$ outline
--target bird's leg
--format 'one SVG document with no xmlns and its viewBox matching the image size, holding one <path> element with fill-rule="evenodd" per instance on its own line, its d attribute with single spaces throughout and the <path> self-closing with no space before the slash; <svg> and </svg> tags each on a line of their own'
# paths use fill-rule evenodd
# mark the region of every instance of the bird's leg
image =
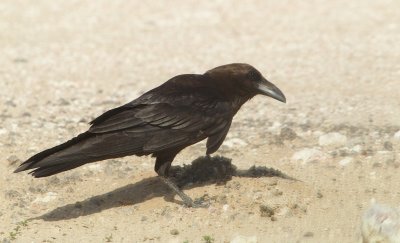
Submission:
<svg viewBox="0 0 400 243">
<path fill-rule="evenodd" d="M 161 158 L 157 156 L 156 162 L 155 169 L 161 180 L 171 189 L 181 198 L 185 206 L 190 207 L 197 208 L 204 207 L 208 207 L 208 205 L 206 205 L 199 203 L 195 202 L 176 185 L 168 176 L 168 172 L 171 165 L 171 162 L 166 162 L 164 161 L 163 160 L 161 164 Z"/>
<path fill-rule="evenodd" d="M 196 206 L 192 199 L 181 190 L 180 190 L 174 182 L 170 180 L 170 178 L 164 176 L 160 176 L 160 179 L 179 196 L 182 200 L 185 206 L 190 207 L 196 207 Z"/>
</svg>

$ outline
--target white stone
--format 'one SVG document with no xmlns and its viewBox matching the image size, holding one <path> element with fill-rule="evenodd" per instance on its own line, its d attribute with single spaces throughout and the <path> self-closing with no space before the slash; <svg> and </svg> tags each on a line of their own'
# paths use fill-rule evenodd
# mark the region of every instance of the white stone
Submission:
<svg viewBox="0 0 400 243">
<path fill-rule="evenodd" d="M 363 148 L 361 145 L 355 145 L 351 150 L 352 152 L 357 153 L 361 153 Z"/>
<path fill-rule="evenodd" d="M 35 203 L 47 203 L 51 201 L 56 199 L 57 195 L 58 194 L 53 192 L 49 192 L 47 193 L 42 197 L 38 197 L 32 202 Z"/>
<path fill-rule="evenodd" d="M 369 209 L 364 213 L 362 220 L 361 230 L 363 241 L 367 243 L 378 242 L 383 242 L 391 243 L 400 242 L 400 212 L 399 208 L 394 208 L 384 205 L 373 203 Z"/>
<path fill-rule="evenodd" d="M 239 235 L 235 237 L 229 242 L 232 243 L 257 243 L 258 241 L 256 236 L 247 236 Z"/>
<path fill-rule="evenodd" d="M 229 147 L 229 148 L 236 147 L 243 147 L 248 145 L 244 140 L 237 138 L 233 138 L 229 139 L 225 141 L 224 141 L 223 145 Z"/>
<path fill-rule="evenodd" d="M 342 146 L 346 144 L 347 142 L 347 138 L 346 136 L 339 133 L 333 132 L 334 133 L 330 133 L 322 135 L 319 138 L 319 145 L 322 146 Z"/>
<path fill-rule="evenodd" d="M 377 176 L 376 175 L 376 171 L 373 171 L 369 173 L 369 177 L 371 180 L 375 180 Z"/>
<path fill-rule="evenodd" d="M 99 163 L 95 163 L 97 164 L 91 164 L 86 167 L 88 169 L 94 172 L 101 172 L 103 170 L 103 166 Z"/>
<path fill-rule="evenodd" d="M 278 122 L 274 122 L 267 130 L 270 132 L 274 133 L 278 133 L 280 130 L 282 126 L 282 124 Z"/>
<path fill-rule="evenodd" d="M 287 216 L 285 217 L 292 216 L 292 211 L 289 207 L 285 206 L 285 207 L 279 209 L 278 213 L 277 214 L 277 215 L 282 216 Z"/>
<path fill-rule="evenodd" d="M 349 157 L 347 157 L 345 158 L 340 161 L 339 162 L 340 165 L 342 166 L 346 166 L 352 162 L 353 162 L 353 158 Z"/>
<path fill-rule="evenodd" d="M 225 212 L 229 209 L 229 205 L 228 204 L 224 204 L 223 207 L 223 211 Z"/>
<path fill-rule="evenodd" d="M 152 165 L 147 162 L 142 162 L 141 165 L 143 167 L 150 168 L 148 167 L 153 167 L 153 165 Z"/>
<path fill-rule="evenodd" d="M 55 123 L 47 122 L 44 124 L 44 128 L 50 130 L 52 130 L 56 128 L 56 124 Z"/>
<path fill-rule="evenodd" d="M 319 150 L 315 148 L 306 148 L 304 149 L 299 151 L 295 153 L 294 154 L 292 157 L 292 161 L 302 161 L 303 164 L 323 159 L 327 158 L 326 157 L 325 153 L 324 153 Z"/>
<path fill-rule="evenodd" d="M 2 128 L 0 128 L 0 135 L 8 134 L 7 133 L 8 131 L 6 129 Z"/>
<path fill-rule="evenodd" d="M 400 142 L 400 130 L 398 131 L 394 134 L 394 139 L 399 140 Z"/>
</svg>

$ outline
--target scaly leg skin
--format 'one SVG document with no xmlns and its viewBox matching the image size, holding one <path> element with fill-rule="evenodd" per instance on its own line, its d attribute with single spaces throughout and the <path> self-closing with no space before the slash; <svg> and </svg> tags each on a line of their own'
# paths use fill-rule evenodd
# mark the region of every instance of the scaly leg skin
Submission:
<svg viewBox="0 0 400 243">
<path fill-rule="evenodd" d="M 186 207 L 199 208 L 205 208 L 209 207 L 209 204 L 204 204 L 196 202 L 195 202 L 187 195 L 181 190 L 177 187 L 177 185 L 168 178 L 163 176 L 160 176 L 161 180 L 167 185 L 181 198 L 183 202 Z"/>
<path fill-rule="evenodd" d="M 194 201 L 187 195 L 181 190 L 178 187 L 172 180 L 168 178 L 168 173 L 171 166 L 171 163 L 179 150 L 177 151 L 173 151 L 169 153 L 161 154 L 157 154 L 156 159 L 155 167 L 154 169 L 164 183 L 170 188 L 181 198 L 183 202 L 186 207 L 201 208 L 205 208 L 209 206 L 209 205 Z"/>
</svg>

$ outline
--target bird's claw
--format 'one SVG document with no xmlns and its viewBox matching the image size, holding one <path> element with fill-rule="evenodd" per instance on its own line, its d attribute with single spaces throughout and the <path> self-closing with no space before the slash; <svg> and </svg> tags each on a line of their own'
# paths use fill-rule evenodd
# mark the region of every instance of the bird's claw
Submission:
<svg viewBox="0 0 400 243">
<path fill-rule="evenodd" d="M 183 200 L 183 202 L 186 207 L 197 208 L 208 208 L 210 205 L 210 203 L 203 200 L 205 199 L 202 198 L 198 198 L 193 201 L 192 199 L 188 200 Z"/>
</svg>

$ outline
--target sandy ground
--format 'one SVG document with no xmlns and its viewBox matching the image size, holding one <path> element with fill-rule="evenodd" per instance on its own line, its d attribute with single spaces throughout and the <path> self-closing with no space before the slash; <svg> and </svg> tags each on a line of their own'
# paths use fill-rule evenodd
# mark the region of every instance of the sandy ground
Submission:
<svg viewBox="0 0 400 243">
<path fill-rule="evenodd" d="M 392 206 L 399 206 L 400 199 L 399 178 L 400 153 L 400 98 L 400 0 L 277 1 L 215 1 L 209 3 L 198 1 L 70 1 L 27 1 L 1 0 L 0 5 L 0 217 L 0 242 L 280 242 L 360 242 L 360 219 L 372 200 Z M 183 73 L 201 73 L 216 66 L 233 62 L 246 62 L 252 64 L 284 91 L 289 103 L 283 104 L 264 97 L 256 97 L 245 105 L 237 115 L 224 144 L 211 161 L 200 158 L 206 152 L 203 143 L 185 149 L 176 159 L 174 165 L 181 165 L 177 178 L 189 196 L 207 201 L 212 205 L 206 209 L 185 208 L 155 176 L 152 157 L 130 157 L 96 163 L 45 179 L 34 179 L 25 173 L 12 174 L 18 164 L 35 153 L 64 141 L 88 128 L 88 122 L 106 110 L 125 103 L 174 76 Z"/>
</svg>

